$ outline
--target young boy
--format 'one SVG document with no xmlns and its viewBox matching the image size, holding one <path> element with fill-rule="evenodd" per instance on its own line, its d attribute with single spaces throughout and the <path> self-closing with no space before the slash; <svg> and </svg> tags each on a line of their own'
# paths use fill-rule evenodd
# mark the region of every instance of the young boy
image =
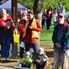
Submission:
<svg viewBox="0 0 69 69">
<path fill-rule="evenodd" d="M 30 68 L 31 66 L 32 61 L 31 56 L 32 56 L 30 51 L 27 51 L 25 57 L 23 57 L 18 66 L 19 67 L 23 67 Z"/>
<path fill-rule="evenodd" d="M 36 69 L 37 68 L 38 69 L 42 69 L 40 68 L 45 69 L 46 69 L 48 65 L 48 58 L 46 54 L 44 53 L 44 49 L 43 48 L 39 48 L 37 55 L 36 53 L 33 60 L 33 67 Z"/>
</svg>

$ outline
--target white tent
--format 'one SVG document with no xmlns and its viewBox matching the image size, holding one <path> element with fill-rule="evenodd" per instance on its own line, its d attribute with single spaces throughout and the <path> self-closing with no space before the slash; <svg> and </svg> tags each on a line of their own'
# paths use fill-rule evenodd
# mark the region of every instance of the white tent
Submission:
<svg viewBox="0 0 69 69">
<path fill-rule="evenodd" d="M 4 3 L 5 4 L 0 5 L 0 10 L 3 8 L 7 10 L 10 10 L 11 12 L 11 2 L 12 4 L 11 0 L 8 1 Z M 27 9 L 27 8 L 18 3 L 17 4 L 17 10 L 20 11 L 21 10 L 26 11 Z"/>
</svg>

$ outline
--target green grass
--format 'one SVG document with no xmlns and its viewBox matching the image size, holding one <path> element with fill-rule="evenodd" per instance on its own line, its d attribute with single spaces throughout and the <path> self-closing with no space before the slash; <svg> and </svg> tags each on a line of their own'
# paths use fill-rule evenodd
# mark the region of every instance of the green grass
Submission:
<svg viewBox="0 0 69 69">
<path fill-rule="evenodd" d="M 40 42 L 52 42 L 52 36 L 54 28 L 54 25 L 52 20 L 52 27 L 48 30 L 46 30 L 46 28 L 43 29 L 40 35 Z"/>
</svg>

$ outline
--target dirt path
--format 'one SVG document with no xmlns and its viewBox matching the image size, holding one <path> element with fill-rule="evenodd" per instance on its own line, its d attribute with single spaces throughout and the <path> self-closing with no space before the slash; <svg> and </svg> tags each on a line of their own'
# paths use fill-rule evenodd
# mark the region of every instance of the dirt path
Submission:
<svg viewBox="0 0 69 69">
<path fill-rule="evenodd" d="M 45 51 L 49 58 L 49 69 L 50 69 L 51 66 L 52 68 L 53 62 L 53 51 L 54 53 L 53 48 L 53 43 L 42 43 L 41 42 L 40 47 L 44 48 Z M 19 63 L 17 62 L 18 58 L 17 56 L 15 59 L 11 59 L 10 62 L 4 62 L 0 61 L 0 65 L 2 65 L 13 66 L 17 67 Z M 33 53 L 32 47 L 31 50 Z"/>
</svg>

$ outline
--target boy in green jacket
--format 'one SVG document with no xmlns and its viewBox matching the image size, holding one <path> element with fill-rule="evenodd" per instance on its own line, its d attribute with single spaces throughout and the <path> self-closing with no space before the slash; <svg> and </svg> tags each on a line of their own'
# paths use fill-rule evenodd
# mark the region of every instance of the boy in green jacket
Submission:
<svg viewBox="0 0 69 69">
<path fill-rule="evenodd" d="M 31 66 L 32 61 L 31 56 L 32 56 L 30 51 L 27 51 L 25 57 L 23 57 L 18 66 L 19 67 L 23 67 L 30 68 Z"/>
</svg>

